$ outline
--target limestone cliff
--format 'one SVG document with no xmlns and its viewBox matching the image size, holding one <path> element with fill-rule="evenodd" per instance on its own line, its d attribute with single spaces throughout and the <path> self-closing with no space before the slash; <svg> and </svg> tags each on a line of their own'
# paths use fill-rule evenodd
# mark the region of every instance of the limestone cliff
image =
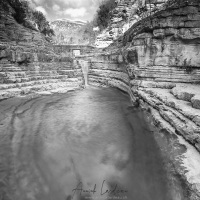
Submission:
<svg viewBox="0 0 200 200">
<path fill-rule="evenodd" d="M 65 89 L 66 91 L 75 88 L 79 88 L 83 83 L 81 70 L 81 66 L 76 64 L 73 59 L 68 56 L 59 55 L 54 52 L 52 44 L 49 43 L 41 33 L 24 27 L 16 22 L 12 15 L 12 9 L 6 10 L 1 7 L 0 10 L 0 100 L 18 95 L 22 95 L 32 93 L 39 93 L 43 91 L 56 91 Z"/>
<path fill-rule="evenodd" d="M 134 24 L 142 19 L 154 14 L 155 13 L 159 11 L 157 10 L 164 10 L 167 6 L 168 8 L 168 0 L 142 0 L 144 1 L 136 0 L 118 0 L 117 2 L 116 0 L 117 6 L 111 12 L 111 22 L 106 29 L 102 31 L 102 33 L 97 36 L 96 45 L 96 46 L 101 48 L 109 46 L 111 44 L 117 39 L 121 36 Z"/>
<path fill-rule="evenodd" d="M 9 6 L 9 3 L 7 9 L 4 8 L 2 4 L 0 4 L 0 41 L 3 42 L 12 42 L 12 44 L 16 44 L 23 45 L 24 43 L 29 45 L 32 46 L 41 46 L 48 45 L 48 42 L 46 41 L 44 36 L 38 32 L 31 29 L 26 28 L 22 25 L 17 23 L 13 16 L 12 16 L 15 11 Z"/>
<path fill-rule="evenodd" d="M 66 19 L 58 19 L 56 20 L 51 22 L 51 26 L 55 32 L 54 43 L 58 45 L 58 44 L 62 45 L 71 44 L 78 44 L 83 43 L 82 39 L 82 35 L 80 33 L 80 28 L 87 24 L 85 23 L 87 22 L 78 21 L 74 21 Z"/>
<path fill-rule="evenodd" d="M 179 123 L 185 123 L 185 116 L 191 123 L 191 128 L 182 124 L 179 130 L 173 120 L 171 125 L 175 127 L 177 132 L 181 134 L 189 141 L 200 151 L 200 133 L 199 124 L 200 117 L 199 110 L 199 97 L 198 90 L 191 90 L 183 92 L 187 87 L 182 86 L 181 83 L 194 83 L 198 84 L 200 81 L 200 58 L 199 54 L 200 50 L 200 5 L 199 1 L 184 1 L 179 5 L 174 5 L 163 11 L 158 12 L 154 16 L 143 19 L 135 24 L 113 45 L 104 50 L 107 53 L 103 53 L 96 58 L 91 58 L 91 63 L 90 78 L 92 82 L 102 82 L 106 85 L 111 83 L 106 79 L 112 79 L 113 75 L 118 80 L 122 81 L 129 87 L 131 87 L 132 91 L 145 101 L 154 97 L 156 99 L 159 106 L 154 102 L 147 102 L 158 111 L 166 104 L 174 109 L 183 115 L 169 114 L 171 116 L 162 115 L 170 122 L 170 117 L 179 115 L 179 118 L 183 117 Z M 167 97 L 159 97 L 159 91 L 154 88 L 162 88 L 160 91 L 164 91 L 172 102 L 172 97 L 180 99 L 173 103 L 166 102 Z M 179 109 L 179 103 L 186 104 Z M 195 109 L 192 116 L 191 109 Z M 176 86 L 183 89 L 175 89 Z M 97 79 L 92 76 L 101 77 Z M 112 57 L 115 57 L 115 61 L 113 61 Z M 186 109 L 185 111 L 181 109 Z"/>
<path fill-rule="evenodd" d="M 90 63 L 89 78 L 89 83 L 95 85 L 117 87 L 129 93 L 134 100 L 143 108 L 150 113 L 156 126 L 167 134 L 180 136 L 195 148 L 200 153 L 200 58 L 199 54 L 200 50 L 200 3 L 198 0 L 184 1 L 180 3 L 174 3 L 164 9 L 157 12 L 153 15 L 140 20 L 134 24 L 128 31 L 114 43 L 107 48 L 95 55 L 91 55 L 84 58 Z M 185 178 L 191 190 L 195 191 L 195 194 L 186 199 L 200 199 L 200 179 L 192 175 L 193 167 L 190 167 L 195 163 L 191 163 L 191 166 L 185 169 L 190 171 L 187 173 L 180 170 L 181 176 Z"/>
<path fill-rule="evenodd" d="M 199 83 L 200 79 L 200 59 L 199 55 L 200 47 L 200 5 L 199 1 L 182 1 L 181 5 L 174 5 L 161 12 L 156 13 L 153 17 L 145 19 L 137 23 L 129 30 L 125 34 L 122 40 L 124 46 L 123 49 L 123 54 L 127 67 L 133 92 L 135 92 L 147 103 L 160 112 L 161 116 L 171 124 L 175 128 L 176 132 L 180 134 L 191 143 L 200 151 L 200 133 L 199 124 L 200 116 L 199 107 L 191 101 L 192 97 L 198 92 L 198 89 L 189 92 L 189 95 L 186 95 L 187 86 L 177 90 L 175 87 L 181 87 L 181 83 Z M 197 103 L 198 95 L 195 98 Z M 156 88 L 163 88 L 161 89 L 154 89 Z"/>
</svg>

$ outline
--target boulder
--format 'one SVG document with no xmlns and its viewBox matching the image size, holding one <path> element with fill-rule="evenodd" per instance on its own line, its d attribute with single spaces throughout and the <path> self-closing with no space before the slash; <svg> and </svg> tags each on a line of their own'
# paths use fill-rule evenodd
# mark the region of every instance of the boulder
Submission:
<svg viewBox="0 0 200 200">
<path fill-rule="evenodd" d="M 188 101 L 190 102 L 192 98 L 194 95 L 195 94 L 188 92 L 190 91 L 185 91 L 184 88 L 179 88 L 181 87 L 176 88 L 176 87 L 171 90 L 171 91 L 173 95 L 177 98 L 181 100 Z"/>
<path fill-rule="evenodd" d="M 195 108 L 200 109 L 200 95 L 195 95 L 195 96 L 191 98 L 192 106 Z"/>
</svg>

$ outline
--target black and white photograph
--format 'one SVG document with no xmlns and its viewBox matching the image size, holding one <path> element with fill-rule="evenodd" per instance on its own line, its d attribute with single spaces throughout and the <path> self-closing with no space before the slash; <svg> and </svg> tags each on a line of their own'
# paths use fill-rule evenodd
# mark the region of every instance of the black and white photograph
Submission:
<svg viewBox="0 0 200 200">
<path fill-rule="evenodd" d="M 200 0 L 0 0 L 0 200 L 200 200 Z"/>
</svg>

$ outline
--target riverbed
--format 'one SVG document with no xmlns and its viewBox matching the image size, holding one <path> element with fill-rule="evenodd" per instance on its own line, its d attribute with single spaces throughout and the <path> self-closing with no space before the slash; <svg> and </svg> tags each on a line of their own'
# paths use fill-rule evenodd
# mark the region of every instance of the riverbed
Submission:
<svg viewBox="0 0 200 200">
<path fill-rule="evenodd" d="M 116 89 L 110 88 L 88 88 L 83 90 L 62 94 L 58 94 L 28 98 L 13 98 L 0 102 L 0 191 L 0 199 L 7 200 L 58 200 L 113 199 L 144 200 L 183 200 L 182 194 L 183 186 L 179 185 L 177 187 L 180 194 L 175 195 L 170 182 L 169 173 L 166 166 L 166 161 L 149 124 L 148 125 L 145 114 L 141 109 L 132 107 L 129 96 Z"/>
</svg>

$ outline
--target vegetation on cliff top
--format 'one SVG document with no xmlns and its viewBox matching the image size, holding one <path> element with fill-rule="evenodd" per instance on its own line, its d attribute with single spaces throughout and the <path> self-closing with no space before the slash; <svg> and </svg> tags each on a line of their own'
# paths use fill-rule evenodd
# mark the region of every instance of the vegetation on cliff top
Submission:
<svg viewBox="0 0 200 200">
<path fill-rule="evenodd" d="M 84 41 L 88 41 L 88 44 L 93 45 L 95 41 L 96 34 L 95 33 L 93 30 L 93 23 L 91 22 L 86 22 L 88 23 L 83 26 L 84 27 L 79 28 L 81 29 L 79 30 L 82 35 L 82 40 Z"/>
<path fill-rule="evenodd" d="M 98 11 L 97 9 L 97 14 L 94 20 L 94 24 L 100 28 L 100 30 L 102 30 L 108 27 L 109 24 L 111 20 L 112 13 L 110 12 L 117 6 L 117 2 L 116 4 L 115 0 L 103 0 L 100 5 Z"/>
<path fill-rule="evenodd" d="M 102 0 L 100 4 L 95 17 L 94 18 L 91 22 L 87 22 L 87 24 L 86 24 L 79 29 L 79 32 L 82 36 L 82 42 L 87 41 L 88 41 L 89 44 L 93 44 L 95 43 L 96 35 L 97 34 L 96 31 L 94 31 L 94 27 L 98 27 L 99 29 L 97 32 L 100 31 L 101 31 L 108 27 L 108 26 L 111 21 L 112 14 L 111 12 L 117 5 L 115 1 L 116 0 Z"/>
<path fill-rule="evenodd" d="M 20 24 L 21 24 L 26 27 L 34 30 L 39 31 L 45 35 L 46 36 L 50 37 L 54 35 L 54 32 L 52 28 L 51 30 L 49 23 L 43 13 L 39 11 L 37 11 L 31 8 L 29 4 L 30 3 L 25 0 L 5 0 L 1 1 L 0 0 L 0 5 L 3 9 L 4 10 L 11 13 L 15 20 Z"/>
</svg>

